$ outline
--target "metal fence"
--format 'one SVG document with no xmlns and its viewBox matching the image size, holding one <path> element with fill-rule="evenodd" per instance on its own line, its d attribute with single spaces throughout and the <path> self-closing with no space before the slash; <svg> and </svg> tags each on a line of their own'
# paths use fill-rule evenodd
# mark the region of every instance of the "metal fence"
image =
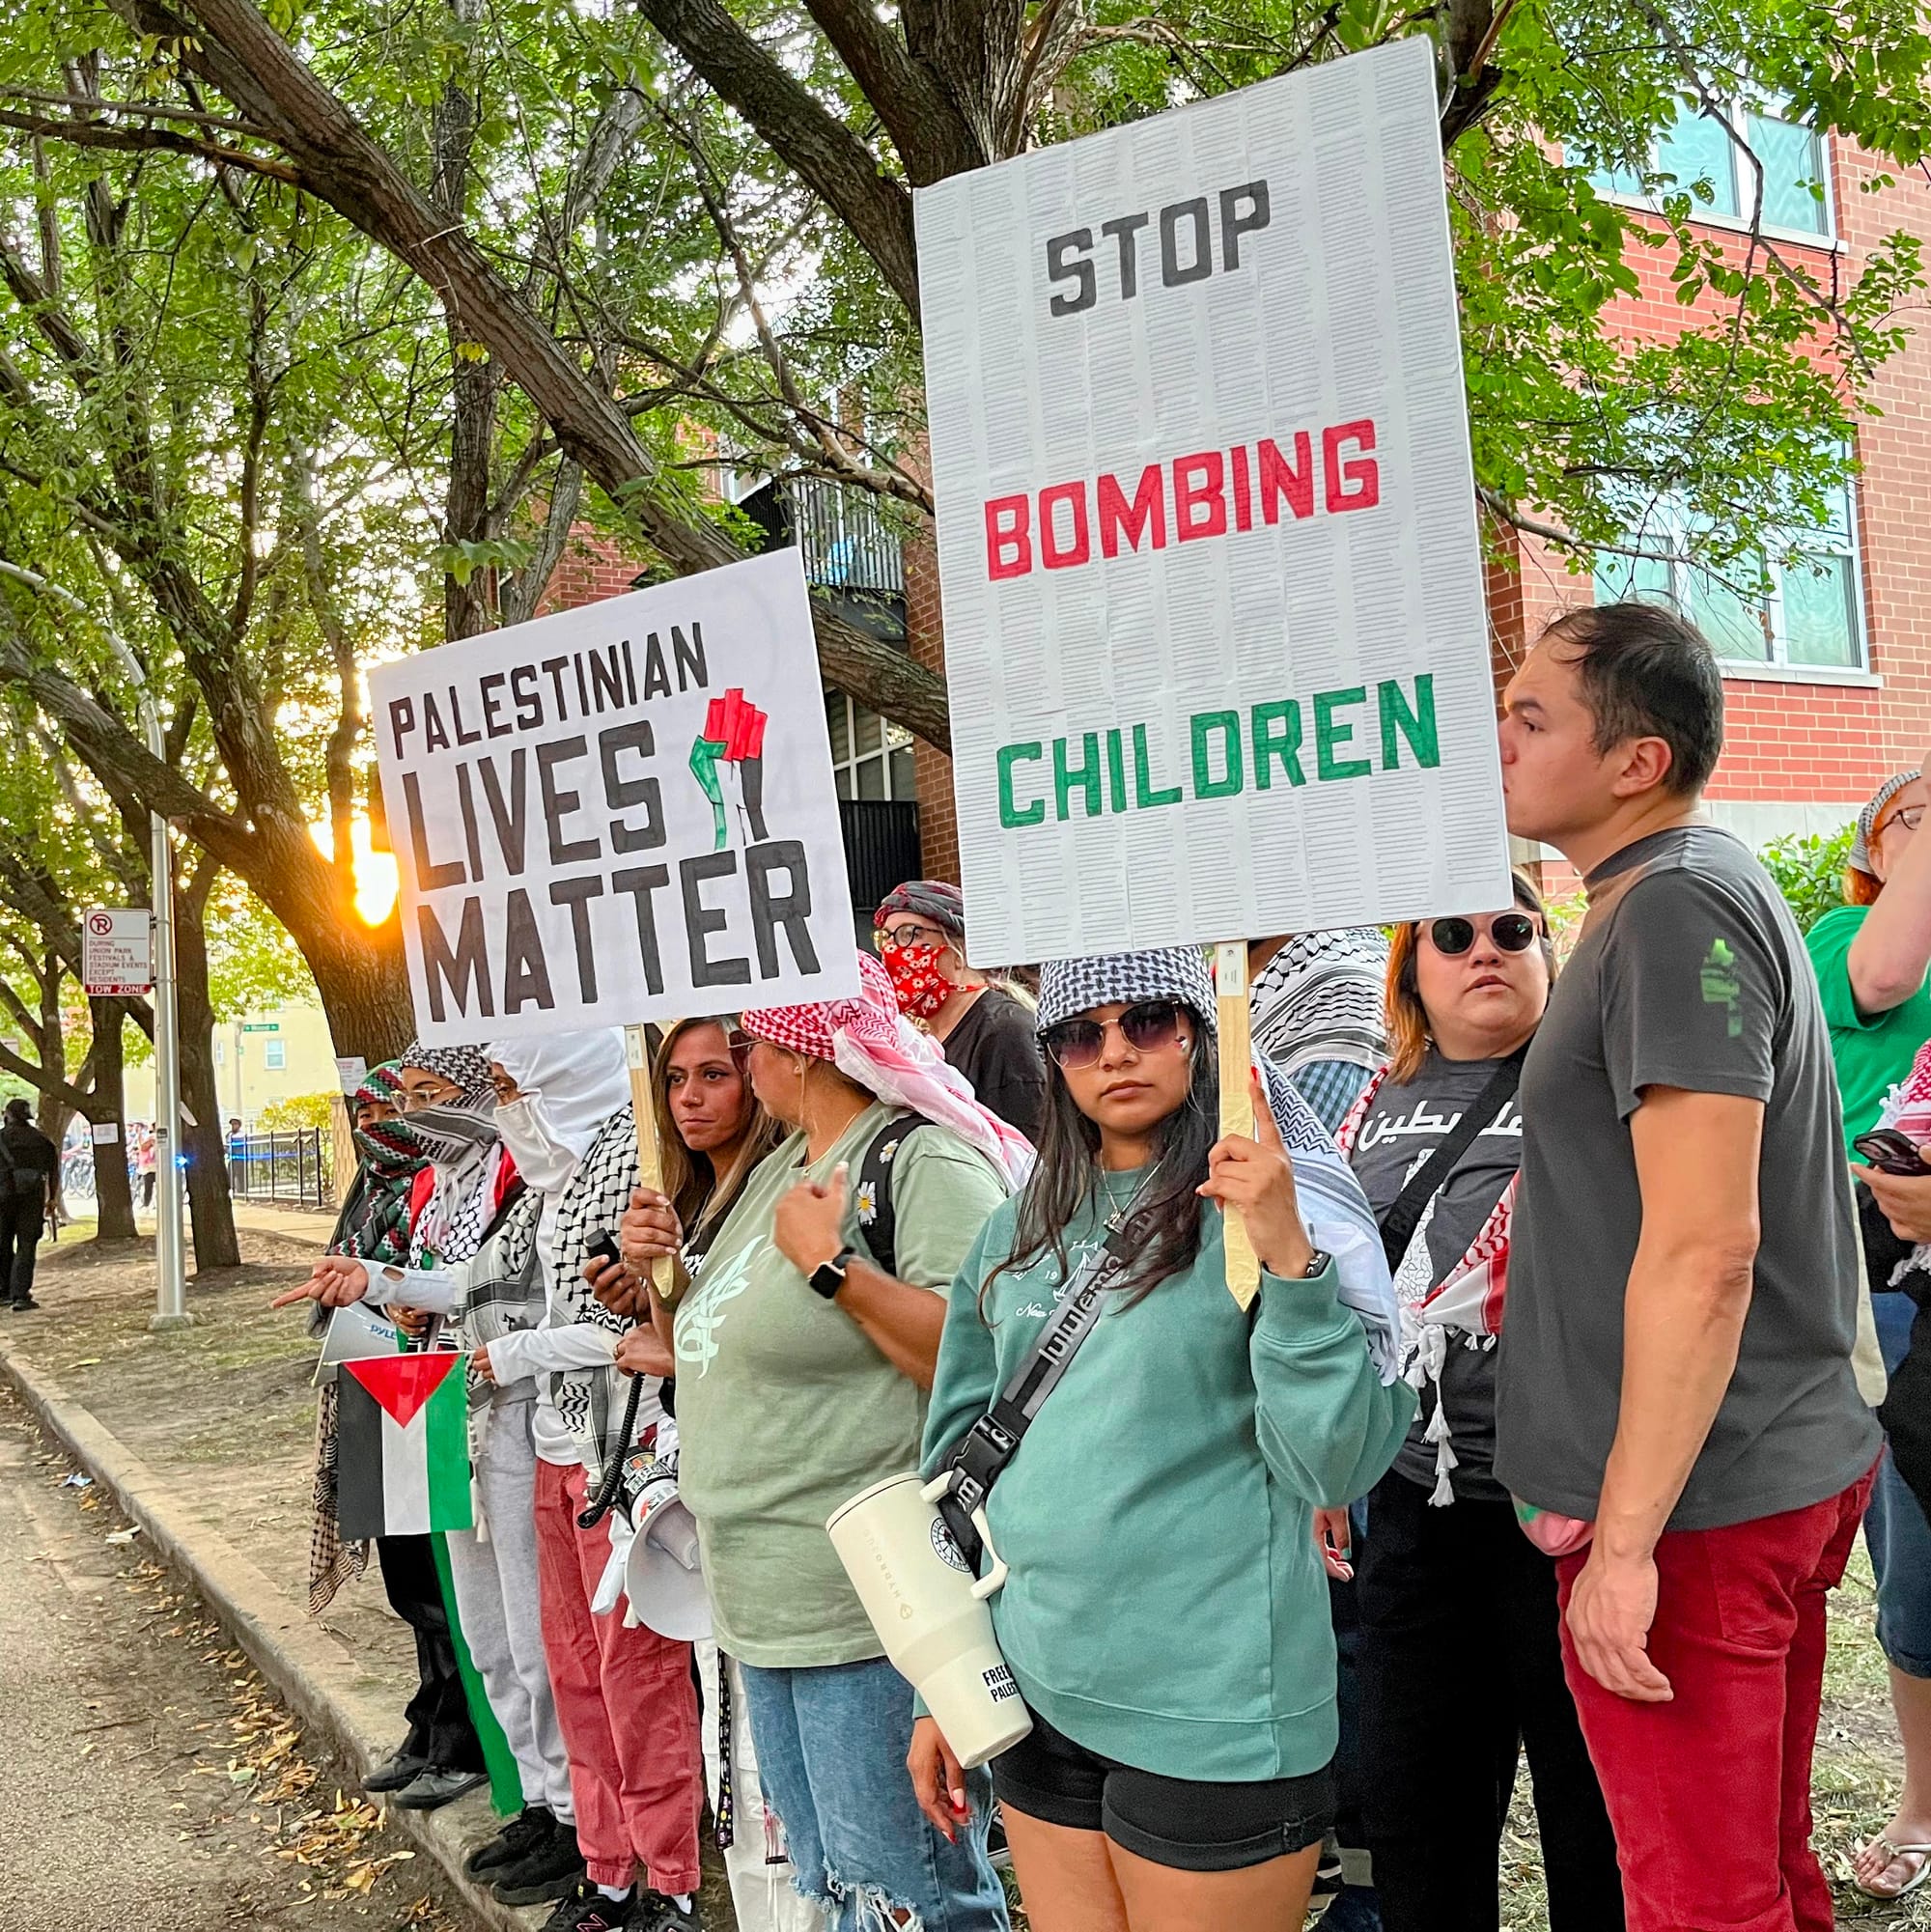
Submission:
<svg viewBox="0 0 1931 1932">
<path fill-rule="evenodd" d="M 334 1206 L 332 1135 L 321 1128 L 230 1136 L 228 1144 L 228 1162 L 231 1192 L 237 1200 L 265 1201 L 324 1210 Z"/>
</svg>

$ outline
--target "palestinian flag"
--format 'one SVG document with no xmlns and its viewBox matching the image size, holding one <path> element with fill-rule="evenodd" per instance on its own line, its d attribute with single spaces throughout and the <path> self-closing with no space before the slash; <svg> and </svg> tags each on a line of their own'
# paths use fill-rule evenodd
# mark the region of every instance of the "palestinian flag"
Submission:
<svg viewBox="0 0 1931 1932">
<path fill-rule="evenodd" d="M 467 1434 L 466 1354 L 442 1351 L 389 1356 L 342 1362 L 338 1389 L 338 1522 L 344 1541 L 473 1527 Z"/>
</svg>

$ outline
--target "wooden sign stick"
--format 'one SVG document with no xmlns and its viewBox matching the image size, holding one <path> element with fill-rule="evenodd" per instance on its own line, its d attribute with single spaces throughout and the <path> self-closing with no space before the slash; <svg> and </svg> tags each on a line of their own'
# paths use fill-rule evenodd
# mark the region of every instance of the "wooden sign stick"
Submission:
<svg viewBox="0 0 1931 1932">
<path fill-rule="evenodd" d="M 647 1028 L 639 1023 L 626 1027 L 626 1049 L 638 1151 L 640 1186 L 657 1193 L 662 1192 L 662 1174 L 656 1109 L 651 1081 L 650 1050 Z M 660 1299 L 668 1295 L 674 1280 L 671 1257 L 662 1255 L 652 1262 L 650 1273 L 653 1288 Z"/>
<path fill-rule="evenodd" d="M 1216 949 L 1215 971 L 1217 992 L 1220 1107 L 1219 1134 L 1253 1134 L 1254 1122 L 1251 1090 L 1251 1027 L 1246 943 L 1243 940 L 1221 943 Z M 1251 1304 L 1259 1287 L 1260 1265 L 1241 1216 L 1230 1211 L 1224 1217 L 1224 1256 L 1227 1289 L 1244 1311 Z"/>
</svg>

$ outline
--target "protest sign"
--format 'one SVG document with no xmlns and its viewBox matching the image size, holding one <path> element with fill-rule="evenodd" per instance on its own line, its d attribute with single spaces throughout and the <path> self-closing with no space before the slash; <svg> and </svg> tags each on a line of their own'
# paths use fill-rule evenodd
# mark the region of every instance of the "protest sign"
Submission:
<svg viewBox="0 0 1931 1932">
<path fill-rule="evenodd" d="M 127 996 L 147 994 L 153 988 L 152 915 L 148 908 L 105 909 L 88 909 L 82 919 L 82 987 L 89 996 Z"/>
<path fill-rule="evenodd" d="M 1430 41 L 1418 37 L 921 188 L 916 220 L 960 839 L 971 958 L 986 964 L 1329 928 L 1509 903 L 1493 694 Z"/>
<path fill-rule="evenodd" d="M 808 602 L 797 551 L 785 550 L 380 665 L 369 675 L 385 805 L 401 876 L 403 928 L 420 1038 L 449 1044 L 852 995 L 859 990 L 847 880 Z"/>
</svg>

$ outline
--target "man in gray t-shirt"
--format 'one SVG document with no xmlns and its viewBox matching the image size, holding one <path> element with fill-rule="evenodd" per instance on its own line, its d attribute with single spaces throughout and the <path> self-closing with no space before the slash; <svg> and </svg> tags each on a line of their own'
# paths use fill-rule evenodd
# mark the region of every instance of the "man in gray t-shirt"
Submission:
<svg viewBox="0 0 1931 1932">
<path fill-rule="evenodd" d="M 1680 615 L 1632 602 L 1580 611 L 1553 624 L 1510 684 L 1500 736 L 1510 832 L 1557 846 L 1588 886 L 1589 916 L 1526 1060 L 1523 1081 L 1524 1151 L 1497 1370 L 1496 1475 L 1530 1511 L 1536 1540 L 1557 1549 L 1566 1671 L 1617 1837 L 1629 1932 L 1746 1924 L 1828 1932 L 1832 1893 L 1809 1845 L 1808 1783 L 1825 1653 L 1824 1603 L 1853 1545 L 1881 1438 L 1852 1375 L 1860 1268 L 1829 1044 L 1808 958 L 1771 882 L 1741 844 L 1694 819 L 1721 744 L 1722 685 L 1706 642 Z"/>
</svg>

